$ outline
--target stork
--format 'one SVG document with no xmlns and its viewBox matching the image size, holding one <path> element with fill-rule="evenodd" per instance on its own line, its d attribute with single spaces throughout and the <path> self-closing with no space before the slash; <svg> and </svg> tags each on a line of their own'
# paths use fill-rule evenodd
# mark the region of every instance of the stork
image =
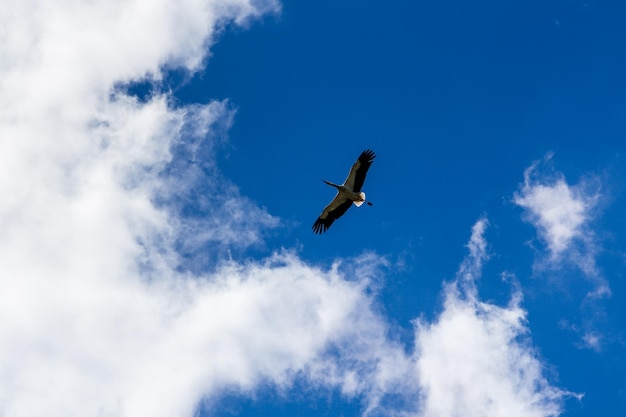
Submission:
<svg viewBox="0 0 626 417">
<path fill-rule="evenodd" d="M 361 191 L 367 172 L 375 157 L 374 151 L 368 149 L 362 152 L 358 159 L 353 165 L 343 185 L 338 185 L 328 181 L 322 180 L 326 184 L 337 188 L 337 194 L 333 200 L 325 208 L 312 227 L 314 233 L 319 234 L 326 232 L 333 222 L 344 214 L 350 207 L 353 204 L 359 207 L 364 203 L 372 207 L 372 203 L 366 200 L 365 193 Z"/>
</svg>

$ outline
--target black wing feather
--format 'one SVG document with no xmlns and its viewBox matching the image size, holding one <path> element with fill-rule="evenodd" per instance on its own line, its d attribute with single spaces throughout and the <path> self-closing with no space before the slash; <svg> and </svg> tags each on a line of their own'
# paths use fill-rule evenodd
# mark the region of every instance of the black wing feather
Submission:
<svg viewBox="0 0 626 417">
<path fill-rule="evenodd" d="M 320 217 L 316 220 L 312 228 L 315 234 L 320 234 L 326 232 L 333 222 L 344 214 L 350 207 L 353 204 L 351 200 L 347 200 L 336 208 L 328 213 L 327 217 L 323 219 Z"/>
<path fill-rule="evenodd" d="M 369 149 L 362 152 L 358 159 L 360 165 L 356 172 L 354 184 L 353 189 L 354 192 L 360 192 L 364 182 L 367 173 L 376 155 L 372 150 Z"/>
</svg>

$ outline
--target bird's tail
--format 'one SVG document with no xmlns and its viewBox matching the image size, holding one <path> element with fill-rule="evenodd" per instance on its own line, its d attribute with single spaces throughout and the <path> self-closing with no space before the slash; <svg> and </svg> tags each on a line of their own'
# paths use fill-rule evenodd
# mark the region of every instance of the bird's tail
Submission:
<svg viewBox="0 0 626 417">
<path fill-rule="evenodd" d="M 366 196 L 364 192 L 360 192 L 361 201 L 353 201 L 354 204 L 358 207 L 360 207 L 366 200 Z"/>
</svg>

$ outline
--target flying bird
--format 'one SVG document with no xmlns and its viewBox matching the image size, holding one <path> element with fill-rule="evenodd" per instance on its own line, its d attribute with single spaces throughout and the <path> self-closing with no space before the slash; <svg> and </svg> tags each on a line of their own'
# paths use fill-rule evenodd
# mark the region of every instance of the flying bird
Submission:
<svg viewBox="0 0 626 417">
<path fill-rule="evenodd" d="M 328 181 L 322 180 L 325 183 L 336 188 L 338 193 L 328 206 L 326 206 L 321 214 L 315 222 L 312 228 L 315 234 L 319 234 L 326 232 L 333 222 L 344 214 L 350 207 L 353 204 L 359 207 L 364 203 L 371 206 L 373 204 L 366 200 L 365 193 L 361 191 L 366 175 L 375 157 L 375 153 L 369 149 L 362 152 L 358 159 L 353 165 L 348 176 L 342 186 Z"/>
</svg>

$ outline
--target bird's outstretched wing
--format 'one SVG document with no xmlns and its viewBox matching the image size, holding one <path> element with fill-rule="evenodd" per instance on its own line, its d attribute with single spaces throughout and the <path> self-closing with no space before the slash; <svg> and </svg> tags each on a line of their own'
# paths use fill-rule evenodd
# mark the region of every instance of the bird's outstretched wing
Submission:
<svg viewBox="0 0 626 417">
<path fill-rule="evenodd" d="M 328 206 L 325 207 L 322 213 L 315 222 L 312 228 L 315 234 L 320 234 L 327 231 L 334 221 L 340 217 L 349 209 L 353 202 L 338 193 Z"/>
<path fill-rule="evenodd" d="M 350 188 L 353 192 L 360 192 L 364 182 L 367 173 L 376 155 L 373 151 L 368 149 L 368 150 L 363 151 L 355 163 L 354 163 L 346 180 L 344 183 L 345 186 Z"/>
</svg>

